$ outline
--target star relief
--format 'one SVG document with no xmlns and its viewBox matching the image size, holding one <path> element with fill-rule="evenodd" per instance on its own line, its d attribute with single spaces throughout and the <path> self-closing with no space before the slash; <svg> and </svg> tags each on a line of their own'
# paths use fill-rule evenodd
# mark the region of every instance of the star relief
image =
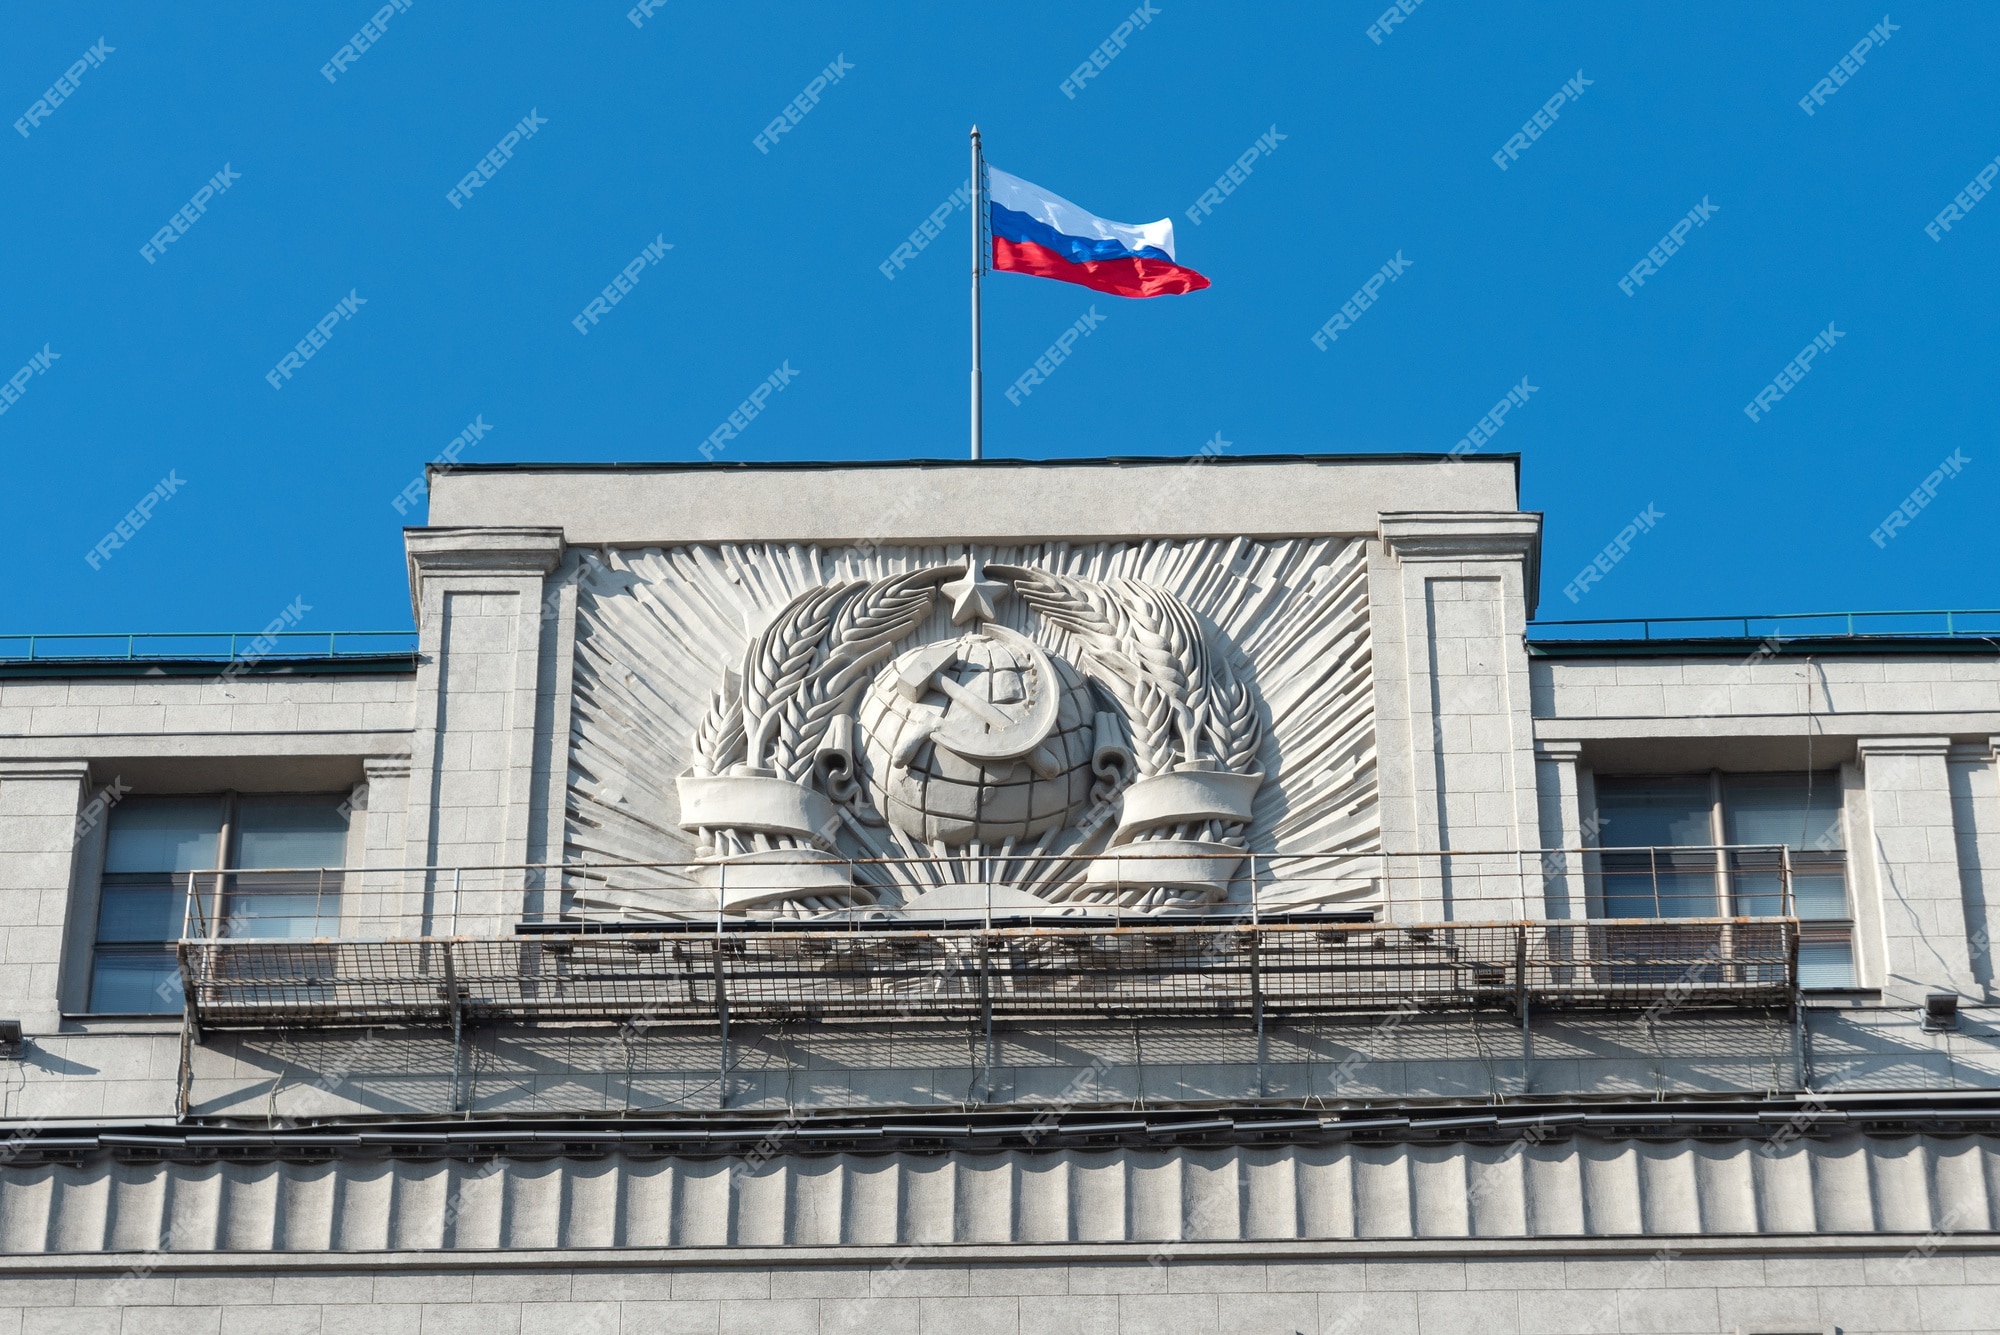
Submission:
<svg viewBox="0 0 2000 1335">
<path fill-rule="evenodd" d="M 997 620 L 994 603 L 1009 590 L 1008 584 L 985 577 L 983 563 L 975 556 L 968 553 L 963 576 L 940 585 L 940 591 L 952 601 L 952 622 L 956 624 Z"/>
</svg>

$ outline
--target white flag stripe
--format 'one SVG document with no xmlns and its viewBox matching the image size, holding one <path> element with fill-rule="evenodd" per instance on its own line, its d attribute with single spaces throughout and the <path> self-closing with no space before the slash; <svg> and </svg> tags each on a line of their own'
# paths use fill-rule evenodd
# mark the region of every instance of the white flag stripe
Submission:
<svg viewBox="0 0 2000 1335">
<path fill-rule="evenodd" d="M 1133 250 L 1149 247 L 1161 249 L 1171 260 L 1175 254 L 1172 222 L 1166 219 L 1144 224 L 1125 224 L 1102 219 L 1054 193 L 1005 172 L 988 167 L 989 197 L 993 203 L 1043 222 L 1064 235 L 1091 240 L 1112 239 Z"/>
</svg>

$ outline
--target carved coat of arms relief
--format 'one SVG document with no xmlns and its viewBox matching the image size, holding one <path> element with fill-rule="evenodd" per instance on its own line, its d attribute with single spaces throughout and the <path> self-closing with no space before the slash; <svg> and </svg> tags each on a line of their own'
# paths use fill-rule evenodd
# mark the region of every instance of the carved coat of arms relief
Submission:
<svg viewBox="0 0 2000 1335">
<path fill-rule="evenodd" d="M 578 613 L 569 824 L 572 862 L 659 848 L 659 910 L 785 916 L 963 911 L 981 903 L 998 912 L 1183 911 L 1242 896 L 1248 853 L 1286 854 L 1286 832 L 1335 834 L 1327 853 L 1347 858 L 1373 842 L 1373 710 L 1351 681 L 1318 704 L 1287 689 L 1274 719 L 1262 675 L 1232 631 L 1275 644 L 1278 671 L 1326 670 L 1329 651 L 1366 678 L 1366 619 L 1355 551 L 1325 540 L 1207 570 L 1169 543 L 1142 560 L 1129 548 L 1052 561 L 1033 549 L 872 555 L 799 574 L 827 556 L 793 549 L 651 551 L 586 558 Z M 1334 771 L 1266 790 L 1294 721 L 1312 722 L 1299 740 L 1342 752 Z M 722 659 L 710 648 L 735 627 L 712 614 L 749 599 L 737 651 Z M 673 643 L 663 662 L 631 663 L 649 639 Z M 672 766 L 672 774 L 631 775 L 641 753 Z M 1336 814 L 1328 798 L 1361 794 Z"/>
</svg>

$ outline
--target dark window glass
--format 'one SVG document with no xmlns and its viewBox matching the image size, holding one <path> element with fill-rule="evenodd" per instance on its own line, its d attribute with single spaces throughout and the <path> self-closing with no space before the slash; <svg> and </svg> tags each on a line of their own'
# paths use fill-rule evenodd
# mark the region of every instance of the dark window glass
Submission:
<svg viewBox="0 0 2000 1335">
<path fill-rule="evenodd" d="M 190 872 L 211 871 L 218 866 L 224 807 L 221 797 L 132 797 L 117 805 L 110 814 L 94 941 L 89 1008 L 98 1013 L 150 1014 L 179 1012 L 182 996 L 174 943 L 183 935 Z M 325 795 L 244 796 L 236 798 L 228 866 L 247 869 L 223 877 L 220 934 L 229 936 L 303 938 L 337 935 L 347 824 L 341 794 Z M 212 878 L 199 878 L 204 915 L 217 912 Z"/>
<path fill-rule="evenodd" d="M 237 849 L 230 865 L 239 868 L 339 868 L 344 864 L 347 823 L 340 794 L 296 796 L 243 796 L 238 799 L 235 824 Z"/>
<path fill-rule="evenodd" d="M 1845 924 L 1837 925 L 1807 923 L 1802 925 L 1798 964 L 1801 986 L 1808 989 L 1849 988 L 1856 986 L 1851 927 Z"/>
<path fill-rule="evenodd" d="M 182 988 L 175 955 L 171 948 L 100 947 L 95 956 L 91 1008 L 99 1013 L 120 1014 L 174 1013 L 182 1009 Z"/>
<path fill-rule="evenodd" d="M 1715 842 L 1711 822 L 1712 790 L 1707 776 L 1650 778 L 1603 777 L 1597 780 L 1598 843 L 1606 847 L 1708 846 Z"/>
<path fill-rule="evenodd" d="M 105 871 L 101 881 L 88 1008 L 99 1013 L 173 1013 L 181 1008 L 181 986 L 172 943 L 181 935 L 190 872 L 215 867 L 223 812 L 220 798 L 131 797 L 111 810 L 106 836 Z"/>
<path fill-rule="evenodd" d="M 1784 845 L 1795 851 L 1834 851 L 1844 849 L 1841 821 L 1841 794 L 1837 774 L 1831 772 L 1811 775 L 1739 775 L 1723 779 L 1723 805 L 1727 843 L 1743 845 Z"/>
<path fill-rule="evenodd" d="M 230 877 L 223 910 L 223 934 L 232 937 L 309 938 L 336 935 L 347 826 L 342 796 L 331 795 L 244 796 L 238 799 L 233 867 L 247 869 Z"/>
<path fill-rule="evenodd" d="M 1712 851 L 1676 851 L 1677 847 L 1705 848 L 1714 844 L 1711 822 L 1712 790 L 1707 777 L 1621 778 L 1608 777 L 1597 780 L 1599 843 L 1608 850 L 1600 856 L 1603 916 L 1617 918 L 1703 917 L 1717 914 L 1716 857 Z"/>
<path fill-rule="evenodd" d="M 211 797 L 179 798 L 147 797 L 128 799 L 112 809 L 108 825 L 105 870 L 110 873 L 163 873 L 213 869 L 217 864 L 222 807 L 220 799 Z"/>
<path fill-rule="evenodd" d="M 1841 812 L 1842 797 L 1837 772 L 1727 776 L 1723 784 L 1723 812 L 1730 843 L 1745 845 L 1774 844 L 1788 847 L 1792 873 L 1792 912 L 1803 922 L 1798 963 L 1802 985 L 1808 988 L 1855 986 L 1852 933 L 1845 881 L 1845 844 Z M 1764 865 L 1737 872 L 1734 877 L 1739 913 L 1774 917 L 1784 912 L 1781 875 L 1775 866 Z M 1766 855 L 1743 854 L 1742 858 L 1775 861 Z"/>
<path fill-rule="evenodd" d="M 169 878 L 129 874 L 106 875 L 101 886 L 96 940 L 100 943 L 158 942 L 180 937 L 185 896 L 185 882 L 173 883 Z"/>
<path fill-rule="evenodd" d="M 1598 777 L 1600 892 L 1603 915 L 1614 918 L 1682 917 L 1727 914 L 1748 917 L 1798 916 L 1802 923 L 1799 963 L 1802 985 L 1811 988 L 1855 986 L 1851 917 L 1847 901 L 1841 791 L 1837 772 L 1728 775 L 1719 780 L 1719 806 L 1726 853 L 1710 849 L 1718 787 L 1708 776 Z M 1791 869 L 1791 901 L 1784 896 L 1786 863 Z"/>
</svg>

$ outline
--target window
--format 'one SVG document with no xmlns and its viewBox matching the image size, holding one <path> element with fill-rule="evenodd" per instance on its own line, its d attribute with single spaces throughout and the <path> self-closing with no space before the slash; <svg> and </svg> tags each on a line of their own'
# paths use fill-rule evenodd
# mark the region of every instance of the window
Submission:
<svg viewBox="0 0 2000 1335">
<path fill-rule="evenodd" d="M 1801 921 L 1799 968 L 1802 985 L 1811 988 L 1854 987 L 1853 928 L 1845 878 L 1845 848 L 1837 773 L 1811 775 L 1729 776 L 1723 780 L 1723 812 L 1728 843 L 1784 845 L 1788 850 L 1792 871 L 1793 912 Z M 1764 867 L 1739 866 L 1732 871 L 1738 914 L 1770 916 L 1782 911 L 1781 875 L 1772 856 Z M 1756 856 L 1738 853 L 1738 860 Z"/>
<path fill-rule="evenodd" d="M 89 1010 L 102 1014 L 174 1013 L 182 1007 L 182 994 L 174 943 L 182 934 L 191 880 L 200 897 L 197 913 L 223 936 L 293 938 L 336 935 L 347 826 L 341 795 L 130 797 L 111 811 L 92 953 Z"/>
<path fill-rule="evenodd" d="M 95 1012 L 136 1014 L 178 1011 L 183 1001 L 173 943 L 181 934 L 190 872 L 217 866 L 223 806 L 220 798 L 131 798 L 127 799 L 111 810 L 98 906 L 89 1006 Z"/>
<path fill-rule="evenodd" d="M 1855 981 L 1838 774 L 1818 773 L 1597 778 L 1598 814 L 1605 830 L 1596 887 L 1605 917 L 1783 916 L 1784 866 L 1791 865 L 1792 912 L 1801 920 L 1799 968 L 1802 985 L 1813 988 L 1852 987 Z"/>
<path fill-rule="evenodd" d="M 337 796 L 239 798 L 233 866 L 245 872 L 227 878 L 222 908 L 222 935 L 242 937 L 310 938 L 337 934 L 340 867 L 345 863 L 346 818 Z"/>
<path fill-rule="evenodd" d="M 1601 841 L 1618 849 L 1601 854 L 1603 916 L 1617 918 L 1703 917 L 1717 914 L 1713 783 L 1703 777 L 1636 780 L 1607 778 L 1598 780 L 1598 816 L 1607 836 Z"/>
</svg>

